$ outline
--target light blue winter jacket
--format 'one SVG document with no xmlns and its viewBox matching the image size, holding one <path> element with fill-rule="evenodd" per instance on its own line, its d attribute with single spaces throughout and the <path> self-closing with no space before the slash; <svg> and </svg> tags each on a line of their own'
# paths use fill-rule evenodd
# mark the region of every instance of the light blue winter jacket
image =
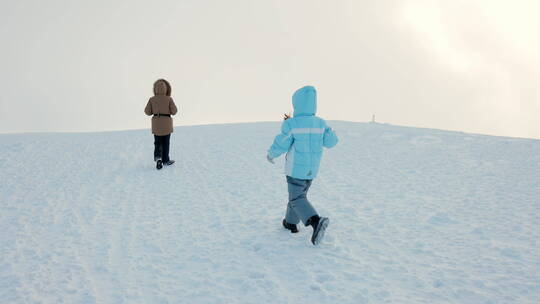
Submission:
<svg viewBox="0 0 540 304">
<path fill-rule="evenodd" d="M 286 157 L 285 170 L 286 175 L 299 179 L 314 179 L 317 175 L 323 151 L 323 147 L 330 148 L 334 147 L 337 143 L 338 139 L 334 131 L 326 124 L 325 120 L 315 116 L 317 105 L 315 88 L 311 86 L 306 86 L 296 91 L 292 97 L 293 101 L 294 113 L 293 117 L 284 121 L 281 127 L 281 133 L 275 137 L 274 141 L 268 152 L 269 158 L 278 158 L 282 153 L 287 153 Z"/>
</svg>

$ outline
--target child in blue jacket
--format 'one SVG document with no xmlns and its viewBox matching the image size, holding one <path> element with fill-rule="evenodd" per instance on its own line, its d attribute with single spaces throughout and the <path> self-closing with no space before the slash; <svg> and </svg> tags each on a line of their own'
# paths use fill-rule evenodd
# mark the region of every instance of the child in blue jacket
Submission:
<svg viewBox="0 0 540 304">
<path fill-rule="evenodd" d="M 322 241 L 326 229 L 329 223 L 329 219 L 325 217 L 320 217 L 307 198 L 307 193 L 313 180 L 317 175 L 324 147 L 331 148 L 337 144 L 338 139 L 334 131 L 326 124 L 325 120 L 315 116 L 317 104 L 315 87 L 306 86 L 294 92 L 293 99 L 294 114 L 292 118 L 286 116 L 281 128 L 281 133 L 275 137 L 273 144 L 268 151 L 267 158 L 269 162 L 274 163 L 274 159 L 287 152 L 285 168 L 289 195 L 289 200 L 285 217 L 282 223 L 284 227 L 294 233 L 298 232 L 296 225 L 301 221 L 307 226 L 312 226 L 313 232 L 311 241 L 315 246 Z"/>
</svg>

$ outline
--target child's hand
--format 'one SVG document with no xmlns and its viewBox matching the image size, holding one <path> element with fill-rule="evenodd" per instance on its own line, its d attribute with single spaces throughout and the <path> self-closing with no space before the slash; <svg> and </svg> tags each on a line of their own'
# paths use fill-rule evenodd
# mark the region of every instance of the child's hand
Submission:
<svg viewBox="0 0 540 304">
<path fill-rule="evenodd" d="M 275 164 L 274 159 L 273 161 L 273 157 L 272 159 L 267 153 L 267 159 L 270 163 Z"/>
</svg>

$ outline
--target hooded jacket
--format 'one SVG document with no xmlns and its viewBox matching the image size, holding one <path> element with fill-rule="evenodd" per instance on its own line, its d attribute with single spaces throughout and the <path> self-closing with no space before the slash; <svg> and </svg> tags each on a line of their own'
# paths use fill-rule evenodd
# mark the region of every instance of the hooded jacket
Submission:
<svg viewBox="0 0 540 304">
<path fill-rule="evenodd" d="M 293 117 L 284 121 L 281 127 L 281 133 L 276 136 L 272 145 L 268 151 L 269 157 L 274 158 L 278 157 L 282 154 L 286 152 L 285 174 L 298 179 L 313 179 L 317 176 L 323 151 L 323 147 L 330 148 L 334 147 L 337 143 L 338 139 L 334 131 L 326 124 L 325 120 L 315 116 L 317 108 L 317 100 L 315 87 L 307 86 L 296 91 L 292 98 L 294 113 Z"/>
<path fill-rule="evenodd" d="M 159 114 L 164 114 L 175 115 L 177 112 L 177 108 L 172 98 L 170 97 L 171 93 L 171 86 L 165 79 L 160 79 L 155 82 L 153 87 L 155 96 L 150 98 L 145 108 L 145 114 L 149 116 Z M 154 116 L 152 119 L 152 133 L 159 136 L 170 135 L 173 131 L 173 122 L 172 117 L 162 116 Z"/>
</svg>

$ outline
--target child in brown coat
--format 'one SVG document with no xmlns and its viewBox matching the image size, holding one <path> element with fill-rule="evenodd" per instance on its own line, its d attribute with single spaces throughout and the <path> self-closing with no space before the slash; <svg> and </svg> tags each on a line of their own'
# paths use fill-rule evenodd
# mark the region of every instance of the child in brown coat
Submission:
<svg viewBox="0 0 540 304">
<path fill-rule="evenodd" d="M 173 122 L 171 116 L 177 114 L 177 108 L 171 96 L 171 85 L 164 79 L 158 79 L 154 84 L 153 88 L 154 92 L 154 96 L 150 98 L 145 108 L 145 115 L 153 116 L 152 119 L 152 132 L 154 135 L 154 161 L 156 161 L 156 169 L 161 169 L 163 165 L 171 165 L 175 162 L 169 158 L 170 135 L 173 131 Z"/>
</svg>

